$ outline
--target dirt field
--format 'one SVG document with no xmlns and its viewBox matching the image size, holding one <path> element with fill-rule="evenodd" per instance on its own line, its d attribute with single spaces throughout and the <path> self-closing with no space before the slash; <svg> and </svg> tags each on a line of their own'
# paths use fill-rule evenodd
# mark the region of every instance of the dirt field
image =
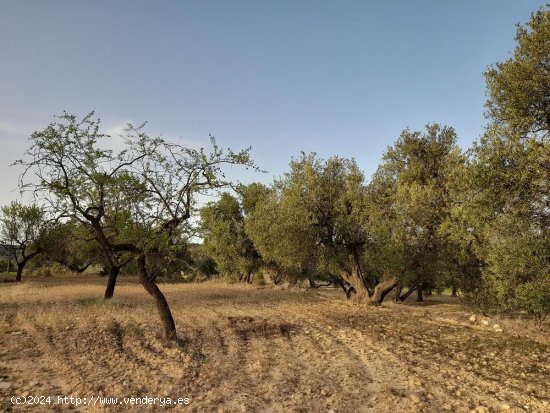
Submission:
<svg viewBox="0 0 550 413">
<path fill-rule="evenodd" d="M 469 321 L 471 314 L 449 298 L 429 297 L 424 305 L 397 305 L 389 302 L 381 308 L 367 308 L 351 304 L 338 290 L 289 290 L 210 284 L 162 285 L 171 305 L 181 339 L 178 344 L 167 343 L 162 339 L 153 302 L 140 287 L 127 280 L 120 285 L 112 302 L 102 302 L 102 280 L 47 280 L 37 282 L 0 285 L 0 411 L 12 412 L 87 411 L 282 412 L 392 412 L 550 412 L 550 340 L 544 331 L 538 332 L 526 323 L 501 320 L 502 333 L 493 327 L 494 319 L 484 326 L 481 319 Z M 55 404 L 38 406 L 12 405 L 9 397 L 15 395 L 64 395 L 85 398 L 139 396 L 189 398 L 189 404 L 176 406 L 72 406 Z"/>
</svg>

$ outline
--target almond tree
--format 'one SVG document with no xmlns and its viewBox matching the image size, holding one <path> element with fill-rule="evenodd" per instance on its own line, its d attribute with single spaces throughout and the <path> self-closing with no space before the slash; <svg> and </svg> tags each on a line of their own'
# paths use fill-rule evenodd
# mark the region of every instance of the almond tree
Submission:
<svg viewBox="0 0 550 413">
<path fill-rule="evenodd" d="M 25 205 L 15 201 L 10 204 L 1 208 L 0 225 L 1 223 L 0 235 L 5 248 L 9 255 L 9 259 L 15 261 L 17 268 L 16 277 L 15 281 L 20 282 L 24 268 L 29 261 L 43 252 L 44 248 L 42 243 L 47 227 L 47 223 L 43 209 L 36 205 Z"/>
<path fill-rule="evenodd" d="M 120 254 L 131 254 L 137 261 L 140 283 L 155 300 L 166 338 L 176 340 L 176 328 L 167 300 L 156 283 L 156 273 L 150 270 L 152 263 L 176 253 L 185 229 L 193 215 L 198 195 L 230 185 L 224 178 L 222 166 L 226 164 L 242 165 L 255 168 L 249 156 L 249 149 L 238 152 L 219 148 L 212 137 L 212 150 L 193 149 L 158 138 L 151 138 L 143 132 L 143 126 L 137 127 L 129 125 L 124 135 L 125 147 L 117 152 L 104 148 L 107 135 L 100 133 L 100 122 L 92 112 L 79 121 L 76 116 L 65 113 L 43 130 L 33 133 L 31 137 L 32 145 L 20 163 L 26 168 L 21 178 L 21 189 L 33 191 L 59 218 L 75 219 L 87 227 L 101 247 L 105 258 L 111 267 L 120 265 Z M 108 288 L 114 288 L 116 274 L 110 273 Z"/>
</svg>

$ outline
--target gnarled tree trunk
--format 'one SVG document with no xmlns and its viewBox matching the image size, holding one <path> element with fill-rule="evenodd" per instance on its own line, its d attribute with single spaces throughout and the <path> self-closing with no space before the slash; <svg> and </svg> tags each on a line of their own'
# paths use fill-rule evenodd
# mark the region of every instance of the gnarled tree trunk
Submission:
<svg viewBox="0 0 550 413">
<path fill-rule="evenodd" d="M 369 289 L 363 277 L 360 265 L 359 256 L 356 252 L 349 255 L 351 267 L 351 271 L 342 272 L 341 277 L 351 286 L 346 293 L 348 299 L 352 292 L 356 293 L 355 299 L 358 301 L 367 301 L 371 305 L 379 306 L 382 302 L 387 294 L 398 285 L 398 280 L 395 278 L 378 283 L 372 292 Z"/>
<path fill-rule="evenodd" d="M 403 289 L 403 285 L 400 283 L 399 282 L 396 288 L 394 299 L 395 302 L 398 303 L 400 302 L 400 297 Z"/>
<path fill-rule="evenodd" d="M 349 284 L 354 288 L 356 294 L 355 299 L 359 301 L 362 301 L 369 297 L 370 292 L 364 281 L 358 259 L 354 254 L 350 254 L 350 261 L 351 271 L 346 271 L 341 274 L 342 278 Z M 350 291 L 351 294 L 351 288 Z"/>
<path fill-rule="evenodd" d="M 386 295 L 394 289 L 398 284 L 397 279 L 393 278 L 388 280 L 387 280 L 380 283 L 375 287 L 373 293 L 369 299 L 369 304 L 377 306 L 381 305 Z"/>
<path fill-rule="evenodd" d="M 175 323 L 173 318 L 167 301 L 164 295 L 159 288 L 154 280 L 149 275 L 146 264 L 146 258 L 144 254 L 140 254 L 137 260 L 138 268 L 139 270 L 140 282 L 146 291 L 155 299 L 159 315 L 163 326 L 165 338 L 171 340 L 176 340 L 177 336 Z"/>
<path fill-rule="evenodd" d="M 351 296 L 355 291 L 355 289 L 348 283 L 343 278 L 337 277 L 333 277 L 334 282 L 340 286 L 343 290 L 346 295 L 347 300 L 348 299 L 352 297 Z"/>
</svg>

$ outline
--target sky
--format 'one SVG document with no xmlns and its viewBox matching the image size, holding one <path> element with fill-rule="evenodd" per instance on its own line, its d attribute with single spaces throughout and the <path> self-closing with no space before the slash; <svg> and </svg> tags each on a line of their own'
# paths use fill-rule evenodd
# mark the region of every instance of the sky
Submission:
<svg viewBox="0 0 550 413">
<path fill-rule="evenodd" d="M 368 178 L 376 169 L 386 148 L 394 143 L 403 129 L 421 130 L 428 123 L 436 122 L 456 128 L 460 146 L 465 149 L 483 133 L 485 92 L 483 72 L 489 65 L 509 58 L 515 46 L 515 24 L 527 22 L 531 13 L 548 2 L 526 0 L 302 1 L 226 1 L 50 0 L 46 1 L 0 0 L 0 205 L 18 198 L 17 179 L 22 170 L 10 166 L 28 148 L 31 131 L 43 129 L 63 110 L 82 116 L 94 109 L 108 133 L 116 134 L 128 123 L 148 122 L 145 131 L 194 146 L 207 145 L 211 133 L 221 146 L 239 149 L 252 146 L 252 157 L 267 174 L 229 171 L 238 180 L 268 182 L 288 169 L 290 158 L 313 151 L 323 158 L 335 155 L 356 159 Z"/>
</svg>

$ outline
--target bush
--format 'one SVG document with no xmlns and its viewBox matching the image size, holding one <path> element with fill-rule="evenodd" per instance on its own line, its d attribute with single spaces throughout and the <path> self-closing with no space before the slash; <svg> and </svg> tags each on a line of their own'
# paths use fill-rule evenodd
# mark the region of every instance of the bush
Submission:
<svg viewBox="0 0 550 413">
<path fill-rule="evenodd" d="M 4 259 L 2 260 L 0 260 L 0 272 L 5 273 L 3 272 L 8 272 L 8 269 L 14 270 L 14 266 L 13 265 L 9 266 L 8 264 L 9 264 L 8 260 Z"/>
<path fill-rule="evenodd" d="M 30 268 L 27 272 L 30 276 L 37 277 L 48 277 L 64 275 L 70 275 L 75 274 L 70 270 L 61 264 L 55 263 L 48 263 L 41 266 L 32 269 Z"/>
<path fill-rule="evenodd" d="M 539 282 L 532 282 L 521 285 L 517 288 L 516 299 L 519 308 L 526 311 L 534 316 L 537 324 L 541 325 L 546 316 L 550 313 L 550 280 Z"/>
</svg>

